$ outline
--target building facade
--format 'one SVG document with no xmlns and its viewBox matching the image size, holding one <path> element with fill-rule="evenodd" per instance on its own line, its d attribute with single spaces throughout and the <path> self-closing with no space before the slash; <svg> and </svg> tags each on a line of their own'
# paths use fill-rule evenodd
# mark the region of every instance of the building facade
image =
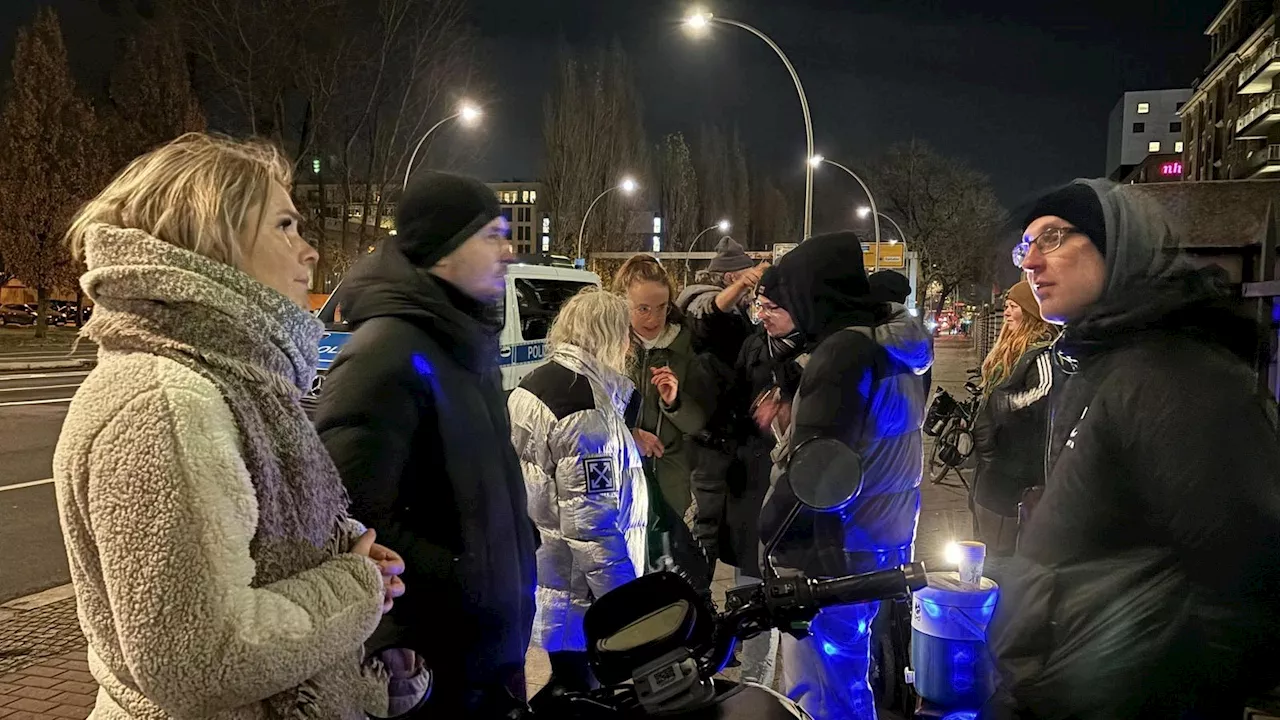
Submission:
<svg viewBox="0 0 1280 720">
<path fill-rule="evenodd" d="M 1106 176 L 1114 181 L 1137 182 L 1139 177 L 1151 176 L 1166 181 L 1174 178 L 1158 173 L 1165 160 L 1154 161 L 1157 173 L 1141 172 L 1153 163 L 1152 159 L 1173 156 L 1179 160 L 1183 152 L 1183 121 L 1179 114 L 1192 95 L 1192 89 L 1170 89 L 1164 90 L 1127 92 L 1116 105 L 1109 118 Z"/>
<path fill-rule="evenodd" d="M 1218 180 L 1280 177 L 1280 63 L 1280 44 L 1277 40 L 1277 23 L 1280 16 L 1280 0 L 1228 0 L 1206 30 L 1211 46 L 1209 62 L 1204 75 L 1182 113 L 1184 125 L 1184 177 L 1190 180 Z"/>
<path fill-rule="evenodd" d="M 503 214 L 510 226 L 510 239 L 517 254 L 534 254 L 548 252 L 550 247 L 552 222 L 548 212 L 542 183 L 533 181 L 504 181 L 487 183 L 496 194 Z"/>
</svg>

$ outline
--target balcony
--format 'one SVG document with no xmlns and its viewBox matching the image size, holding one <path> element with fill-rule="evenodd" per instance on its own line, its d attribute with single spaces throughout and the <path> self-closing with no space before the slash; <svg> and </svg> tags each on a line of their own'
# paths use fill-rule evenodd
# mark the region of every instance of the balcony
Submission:
<svg viewBox="0 0 1280 720">
<path fill-rule="evenodd" d="M 1273 79 L 1280 74 L 1280 40 L 1268 44 L 1251 59 L 1240 72 L 1238 78 L 1238 93 L 1243 94 L 1262 94 L 1271 90 Z"/>
<path fill-rule="evenodd" d="M 1236 125 L 1236 139 L 1265 139 L 1269 130 L 1280 120 L 1280 92 L 1271 92 L 1265 95 L 1257 96 L 1261 99 L 1240 115 Z"/>
<path fill-rule="evenodd" d="M 1277 173 L 1280 173 L 1280 144 L 1271 144 L 1265 147 L 1259 148 L 1249 153 L 1245 159 L 1246 179 L 1265 179 L 1277 177 Z"/>
</svg>

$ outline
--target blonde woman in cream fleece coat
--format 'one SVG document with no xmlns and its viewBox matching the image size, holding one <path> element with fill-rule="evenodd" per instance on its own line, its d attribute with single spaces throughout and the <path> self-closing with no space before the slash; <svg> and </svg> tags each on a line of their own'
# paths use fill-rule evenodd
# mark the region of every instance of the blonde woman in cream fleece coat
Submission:
<svg viewBox="0 0 1280 720">
<path fill-rule="evenodd" d="M 386 670 L 379 664 L 365 664 L 363 645 L 402 586 L 403 562 L 346 515 L 347 500 L 338 474 L 298 403 L 313 378 L 321 328 L 304 308 L 316 254 L 297 233 L 298 216 L 288 196 L 289 168 L 272 148 L 190 133 L 137 159 L 77 215 L 68 236 L 73 253 L 88 265 L 81 285 L 97 307 L 83 334 L 100 344 L 99 361 L 70 406 L 54 459 L 57 500 L 92 673 L 100 686 L 92 718 L 358 718 L 387 711 Z"/>
</svg>

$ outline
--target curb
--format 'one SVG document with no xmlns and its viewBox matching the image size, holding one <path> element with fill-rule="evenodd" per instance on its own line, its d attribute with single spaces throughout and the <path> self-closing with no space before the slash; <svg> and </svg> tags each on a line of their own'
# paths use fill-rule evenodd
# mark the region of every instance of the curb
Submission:
<svg viewBox="0 0 1280 720">
<path fill-rule="evenodd" d="M 7 371 L 23 371 L 46 370 L 75 369 L 91 367 L 97 363 L 97 358 L 71 358 L 64 360 L 25 362 L 0 362 L 0 372 Z"/>
</svg>

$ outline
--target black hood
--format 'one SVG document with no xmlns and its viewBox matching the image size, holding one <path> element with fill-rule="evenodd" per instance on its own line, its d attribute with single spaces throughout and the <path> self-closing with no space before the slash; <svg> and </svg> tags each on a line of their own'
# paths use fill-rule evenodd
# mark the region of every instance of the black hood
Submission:
<svg viewBox="0 0 1280 720">
<path fill-rule="evenodd" d="M 1067 325 L 1057 345 L 1061 351 L 1077 358 L 1127 342 L 1137 333 L 1152 332 L 1172 333 L 1219 345 L 1252 364 L 1263 329 L 1245 314 L 1242 304 L 1234 297 L 1225 272 L 1216 266 L 1197 268 L 1179 248 L 1173 231 L 1155 203 L 1124 186 L 1101 180 L 1078 180 L 1075 184 L 1087 186 L 1099 195 L 1106 227 L 1105 253 L 1106 273 L 1102 297 L 1079 319 Z"/>
<path fill-rule="evenodd" d="M 366 321 L 381 317 L 399 317 L 421 328 L 463 365 L 477 372 L 489 369 L 497 360 L 497 331 L 484 321 L 487 307 L 468 297 L 428 271 L 412 264 L 394 244 L 387 243 L 360 261 L 343 281 L 341 289 L 343 316 L 357 329 Z"/>
<path fill-rule="evenodd" d="M 869 298 L 870 287 L 864 267 L 861 242 L 854 232 L 844 231 L 811 237 L 783 257 L 777 265 L 767 270 L 761 282 L 766 297 L 790 313 L 797 327 L 811 340 L 819 340 L 837 330 L 856 325 L 872 325 L 886 307 Z"/>
</svg>

